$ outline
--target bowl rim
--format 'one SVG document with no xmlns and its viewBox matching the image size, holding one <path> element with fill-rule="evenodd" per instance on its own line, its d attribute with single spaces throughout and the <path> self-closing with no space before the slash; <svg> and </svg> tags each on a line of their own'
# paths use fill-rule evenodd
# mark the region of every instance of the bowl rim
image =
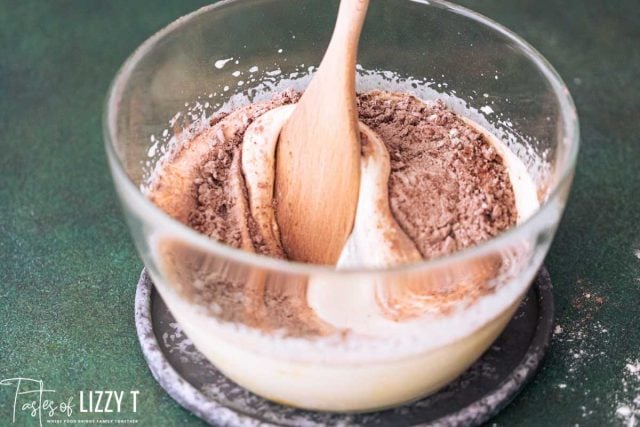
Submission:
<svg viewBox="0 0 640 427">
<path fill-rule="evenodd" d="M 550 85 L 558 101 L 565 134 L 569 143 L 567 156 L 558 179 L 549 192 L 547 198 L 529 218 L 498 235 L 476 245 L 445 256 L 413 263 L 384 268 L 376 267 L 362 267 L 337 270 L 332 265 L 318 265 L 279 259 L 234 248 L 198 232 L 173 218 L 150 201 L 127 174 L 113 144 L 117 140 L 116 121 L 118 107 L 124 87 L 137 64 L 164 36 L 178 29 L 197 16 L 233 4 L 252 0 L 222 0 L 213 4 L 205 6 L 176 19 L 147 39 L 130 55 L 119 69 L 111 83 L 105 100 L 102 124 L 103 137 L 114 180 L 124 185 L 124 191 L 133 195 L 140 207 L 153 216 L 155 222 L 184 234 L 187 240 L 216 255 L 238 263 L 264 269 L 294 274 L 317 274 L 346 276 L 367 274 L 410 274 L 475 257 L 499 249 L 514 236 L 531 228 L 536 221 L 552 208 L 552 201 L 559 197 L 564 187 L 572 180 L 580 144 L 579 122 L 575 105 L 567 86 L 552 65 L 531 45 L 512 31 L 491 19 L 467 8 L 442 0 L 406 0 L 410 2 L 442 9 L 474 21 L 499 33 L 515 44 L 538 69 Z"/>
</svg>

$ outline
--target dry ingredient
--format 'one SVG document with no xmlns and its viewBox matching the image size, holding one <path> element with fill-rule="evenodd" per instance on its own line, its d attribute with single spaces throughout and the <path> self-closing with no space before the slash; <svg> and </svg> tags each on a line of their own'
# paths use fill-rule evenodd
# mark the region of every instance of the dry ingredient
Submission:
<svg viewBox="0 0 640 427">
<path fill-rule="evenodd" d="M 381 137 L 388 149 L 391 159 L 391 173 L 389 183 L 390 207 L 395 218 L 425 259 L 442 256 L 479 243 L 492 237 L 515 224 L 517 217 L 514 195 L 507 171 L 501 157 L 483 135 L 452 112 L 440 101 L 427 104 L 410 95 L 404 94 L 374 91 L 358 95 L 358 111 L 360 119 Z M 277 95 L 268 103 L 257 108 L 249 115 L 245 127 L 229 137 L 221 131 L 208 133 L 210 152 L 207 160 L 200 168 L 199 177 L 194 181 L 192 191 L 198 202 L 189 214 L 188 225 L 213 238 L 235 247 L 240 247 L 242 240 L 239 222 L 247 221 L 255 252 L 275 256 L 283 255 L 269 250 L 262 240 L 248 211 L 244 186 L 238 166 L 241 145 L 244 132 L 254 118 L 269 109 L 296 102 L 300 94 L 290 91 Z M 225 120 L 225 116 L 215 118 L 214 125 Z"/>
</svg>

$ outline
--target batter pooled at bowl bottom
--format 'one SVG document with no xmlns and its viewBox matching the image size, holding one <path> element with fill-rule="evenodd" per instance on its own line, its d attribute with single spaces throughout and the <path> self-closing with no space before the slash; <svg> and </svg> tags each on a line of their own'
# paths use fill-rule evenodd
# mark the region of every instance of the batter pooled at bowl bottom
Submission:
<svg viewBox="0 0 640 427">
<path fill-rule="evenodd" d="M 361 135 L 361 182 L 354 227 L 335 268 L 340 269 L 367 267 L 385 268 L 440 257 L 470 247 L 495 236 L 526 218 L 538 205 L 535 188 L 522 163 L 497 140 L 471 122 L 455 114 L 440 101 L 426 103 L 408 94 L 374 91 L 357 95 Z M 238 321 L 266 330 L 283 330 L 290 335 L 324 335 L 345 331 L 376 334 L 429 313 L 445 313 L 461 301 L 470 304 L 479 297 L 495 290 L 489 279 L 508 266 L 508 260 L 495 256 L 437 274 L 430 280 L 384 283 L 355 283 L 349 287 L 333 285 L 322 278 L 304 283 L 277 283 L 258 272 L 234 278 L 205 260 L 198 261 L 190 247 L 172 239 L 158 242 L 168 270 L 182 285 L 181 293 L 197 303 L 208 307 L 221 320 Z M 149 198 L 169 215 L 215 240 L 246 251 L 287 259 L 287 248 L 281 244 L 274 204 L 275 151 L 279 132 L 293 110 L 300 94 L 290 91 L 275 95 L 271 100 L 247 105 L 229 113 L 217 113 L 205 129 L 181 141 L 160 161 L 153 179 L 145 190 Z"/>
</svg>

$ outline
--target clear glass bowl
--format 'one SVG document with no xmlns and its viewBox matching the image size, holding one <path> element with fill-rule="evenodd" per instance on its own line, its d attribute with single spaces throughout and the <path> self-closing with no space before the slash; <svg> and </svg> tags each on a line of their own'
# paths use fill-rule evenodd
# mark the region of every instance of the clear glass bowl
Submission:
<svg viewBox="0 0 640 427">
<path fill-rule="evenodd" d="M 272 400 L 310 409 L 338 411 L 365 411 L 394 406 L 428 394 L 448 383 L 477 359 L 505 327 L 544 259 L 564 208 L 574 172 L 579 137 L 576 110 L 565 84 L 543 57 L 515 34 L 486 18 L 464 8 L 440 1 L 373 0 L 363 31 L 359 52 L 358 89 L 378 89 L 409 91 L 422 98 L 443 98 L 455 111 L 479 123 L 499 137 L 526 166 L 535 183 L 541 208 L 514 228 L 478 246 L 441 258 L 395 268 L 339 271 L 326 267 L 283 261 L 237 250 L 201 235 L 167 215 L 147 199 L 141 190 L 158 160 L 185 129 L 206 126 L 206 118 L 226 103 L 226 108 L 260 98 L 289 85 L 302 89 L 321 59 L 331 34 L 337 8 L 337 1 L 289 0 L 237 0 L 220 2 L 180 18 L 147 40 L 125 63 L 111 86 L 104 119 L 104 133 L 111 170 L 136 246 L 163 299 L 196 347 L 230 378 L 250 390 Z M 278 309 L 314 317 L 313 308 L 306 303 L 310 286 L 363 290 L 413 308 L 412 316 L 396 318 L 388 329 L 372 332 L 334 328 L 330 332 L 294 327 L 278 314 Z"/>
</svg>

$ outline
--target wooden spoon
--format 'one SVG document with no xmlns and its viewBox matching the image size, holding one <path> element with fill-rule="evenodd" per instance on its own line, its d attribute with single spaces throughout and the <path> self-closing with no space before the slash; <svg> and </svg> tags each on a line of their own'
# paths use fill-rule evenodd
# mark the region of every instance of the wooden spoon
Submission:
<svg viewBox="0 0 640 427">
<path fill-rule="evenodd" d="M 360 146 L 355 87 L 355 71 L 358 42 L 368 6 L 370 0 L 341 0 L 337 20 L 329 46 L 316 74 L 301 98 L 293 114 L 281 131 L 276 154 L 276 214 L 283 246 L 289 258 L 293 260 L 321 264 L 335 264 L 352 229 L 357 205 L 360 173 Z"/>
</svg>

